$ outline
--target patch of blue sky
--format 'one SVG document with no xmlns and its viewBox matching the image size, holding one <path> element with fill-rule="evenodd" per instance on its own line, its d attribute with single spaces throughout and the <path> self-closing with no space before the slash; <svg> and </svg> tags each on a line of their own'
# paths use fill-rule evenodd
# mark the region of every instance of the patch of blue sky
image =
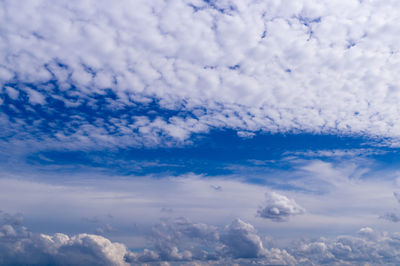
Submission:
<svg viewBox="0 0 400 266">
<path fill-rule="evenodd" d="M 368 143 L 368 139 L 358 137 L 327 135 L 301 134 L 258 134 L 252 138 L 240 138 L 234 130 L 214 130 L 209 133 L 194 137 L 193 144 L 180 147 L 162 147 L 150 148 L 146 147 L 111 150 L 81 151 L 46 150 L 31 154 L 28 158 L 28 163 L 34 165 L 83 165 L 95 168 L 103 168 L 115 171 L 119 174 L 132 175 L 143 175 L 167 173 L 171 175 L 181 175 L 187 173 L 192 173 L 208 176 L 242 174 L 246 171 L 246 176 L 250 178 L 252 172 L 258 176 L 266 171 L 285 170 L 292 170 L 295 166 L 292 161 L 293 157 L 300 159 L 322 159 L 326 161 L 336 161 L 339 155 L 340 159 L 344 157 L 350 158 L 359 156 L 372 158 L 382 164 L 396 165 L 399 160 L 397 154 L 398 150 L 374 146 Z M 336 154 L 340 151 L 348 151 L 345 153 Z M 318 151 L 325 151 L 325 153 L 318 153 Z M 355 154 L 350 152 L 355 150 Z"/>
<path fill-rule="evenodd" d="M 266 173 L 279 170 L 293 170 L 296 166 L 289 158 L 308 159 L 317 158 L 332 162 L 338 158 L 359 156 L 372 158 L 382 166 L 396 168 L 399 164 L 398 149 L 390 148 L 380 145 L 378 140 L 360 136 L 316 134 L 308 133 L 280 133 L 254 132 L 254 136 L 241 138 L 236 130 L 227 128 L 212 128 L 209 132 L 190 135 L 190 144 L 167 146 L 161 144 L 151 147 L 141 146 L 111 147 L 81 148 L 68 148 L 68 139 L 65 143 L 60 142 L 57 148 L 43 148 L 26 154 L 26 163 L 45 171 L 47 166 L 57 166 L 59 170 L 71 171 L 73 169 L 91 168 L 124 175 L 155 175 L 160 176 L 171 175 L 176 176 L 188 173 L 209 176 L 234 175 L 243 175 L 247 181 L 261 184 L 267 182 L 263 177 Z M 47 137 L 53 139 L 55 134 L 61 130 L 66 135 L 72 134 L 87 124 L 102 128 L 110 135 L 120 135 L 119 128 L 113 120 L 122 118 L 127 124 L 132 124 L 136 116 L 143 116 L 150 120 L 161 118 L 166 121 L 175 117 L 196 119 L 195 111 L 177 107 L 170 109 L 162 108 L 158 99 L 152 98 L 146 103 L 132 101 L 128 104 L 118 105 L 118 96 L 111 90 L 104 90 L 102 94 L 96 92 L 83 98 L 80 92 L 72 86 L 67 90 L 62 90 L 55 80 L 40 84 L 31 84 L 9 83 L 2 88 L 10 87 L 19 92 L 18 97 L 12 97 L 6 93 L 2 93 L 3 103 L 0 107 L 2 112 L 8 116 L 11 121 L 23 121 L 26 126 L 15 129 L 40 142 Z M 46 104 L 32 104 L 24 88 L 29 87 L 46 95 Z M 14 134 L 4 134 L 1 138 L 5 143 L 13 138 Z M 76 105 L 67 105 L 66 101 L 78 102 Z"/>
<path fill-rule="evenodd" d="M 84 95 L 72 86 L 67 90 L 61 90 L 55 81 L 51 81 L 39 85 L 31 84 L 6 84 L 3 88 L 3 92 L 0 96 L 3 100 L 0 110 L 9 117 L 10 121 L 14 122 L 19 119 L 29 125 L 33 125 L 31 135 L 45 135 L 51 137 L 56 131 L 62 131 L 67 135 L 75 133 L 78 128 L 85 124 L 95 124 L 99 119 L 102 121 L 101 126 L 104 129 L 111 135 L 118 134 L 118 127 L 113 126 L 112 119 L 115 118 L 120 119 L 122 117 L 127 124 L 133 123 L 133 116 L 145 116 L 151 120 L 155 119 L 159 115 L 166 119 L 173 117 L 187 117 L 193 115 L 183 110 L 174 110 L 160 109 L 157 99 L 153 99 L 146 103 L 141 102 L 136 104 L 134 100 L 128 105 L 122 104 L 118 106 L 117 95 L 111 90 L 104 90 L 102 94 L 94 93 L 89 96 Z M 46 95 L 46 104 L 32 104 L 26 91 L 20 88 L 31 88 Z M 19 92 L 18 98 L 14 99 L 4 92 L 6 87 L 10 87 Z M 7 140 L 7 138 L 13 136 L 4 136 L 2 140 Z M 46 91 L 44 88 L 51 91 Z"/>
</svg>

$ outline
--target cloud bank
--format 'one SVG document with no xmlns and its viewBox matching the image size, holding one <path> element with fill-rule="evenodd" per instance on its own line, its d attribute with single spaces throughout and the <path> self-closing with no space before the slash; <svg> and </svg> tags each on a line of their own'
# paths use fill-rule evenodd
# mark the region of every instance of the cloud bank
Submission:
<svg viewBox="0 0 400 266">
<path fill-rule="evenodd" d="M 3 212 L 0 229 L 0 264 L 5 265 L 101 265 L 127 265 L 124 261 L 124 257 L 127 252 L 126 248 L 123 244 L 117 243 L 113 243 L 109 240 L 99 235 L 82 234 L 71 236 L 61 233 L 57 233 L 53 235 L 37 234 L 30 232 L 27 228 L 22 225 L 21 215 L 10 215 Z"/>
<path fill-rule="evenodd" d="M 210 225 L 194 223 L 184 219 L 168 220 L 155 225 L 151 231 L 149 240 L 152 245 L 140 252 L 132 252 L 124 245 L 110 240 L 102 236 L 83 233 L 70 236 L 60 233 L 49 235 L 32 233 L 18 222 L 3 218 L 0 229 L 0 263 L 6 265 L 99 265 L 134 265 L 141 264 L 158 265 L 162 262 L 168 265 L 225 265 L 235 263 L 242 265 L 315 265 L 327 264 L 346 265 L 367 263 L 393 265 L 400 263 L 399 243 L 399 233 L 393 233 L 377 232 L 370 228 L 363 228 L 354 236 L 346 235 L 331 239 L 322 238 L 311 240 L 304 240 L 290 245 L 285 248 L 279 247 L 265 248 L 262 239 L 252 225 L 236 218 L 232 223 L 221 229 Z"/>
</svg>

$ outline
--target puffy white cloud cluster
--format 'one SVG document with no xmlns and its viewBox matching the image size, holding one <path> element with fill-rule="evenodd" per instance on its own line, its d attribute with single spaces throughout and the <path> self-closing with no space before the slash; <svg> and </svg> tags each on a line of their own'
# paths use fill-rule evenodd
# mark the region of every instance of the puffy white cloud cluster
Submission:
<svg viewBox="0 0 400 266">
<path fill-rule="evenodd" d="M 268 192 L 265 194 L 266 198 L 265 206 L 260 207 L 258 211 L 258 216 L 264 218 L 272 220 L 272 221 L 281 222 L 285 221 L 291 216 L 302 214 L 306 211 L 300 206 L 292 199 L 287 198 L 287 197 L 276 192 Z"/>
<path fill-rule="evenodd" d="M 125 256 L 128 252 L 124 244 L 114 243 L 107 239 L 101 236 L 88 234 L 81 234 L 70 236 L 61 233 L 57 233 L 53 235 L 37 234 L 31 233 L 25 227 L 21 225 L 21 215 L 13 216 L 5 213 L 1 222 L 0 231 L 0 264 L 5 265 L 116 265 L 128 265 L 125 261 Z"/>
<path fill-rule="evenodd" d="M 226 265 L 230 264 L 249 265 L 360 265 L 366 263 L 377 265 L 397 265 L 400 261 L 400 234 L 396 233 L 377 232 L 370 228 L 362 228 L 356 236 L 345 235 L 332 239 L 322 238 L 295 242 L 283 249 L 281 247 L 265 248 L 262 239 L 252 225 L 236 218 L 231 224 L 222 229 L 199 223 L 192 223 L 184 219 L 179 219 L 172 221 L 164 221 L 154 226 L 150 234 L 152 246 L 142 252 L 130 252 L 124 244 L 113 242 L 101 236 L 86 234 L 81 234 L 70 236 L 60 233 L 49 235 L 32 233 L 22 226 L 17 216 L 8 216 L 16 219 L 2 219 L 0 230 L 0 264 L 5 265 L 135 265 L 139 264 L 148 265 L 170 265 Z"/>
<path fill-rule="evenodd" d="M 201 223 L 192 223 L 185 219 L 181 218 L 173 221 L 165 221 L 153 226 L 151 232 L 150 237 L 154 245 L 154 252 L 147 251 L 137 257 L 137 261 L 143 261 L 150 260 L 149 255 L 152 254 L 153 260 L 170 260 L 185 261 L 195 259 L 200 259 L 202 260 L 215 257 L 216 256 L 204 250 L 207 246 L 213 247 L 218 239 L 219 238 L 218 231 L 216 227 Z"/>
<path fill-rule="evenodd" d="M 9 112 L 30 113 L 36 122 L 10 118 L 10 113 L 1 117 L 1 124 L 10 130 L 16 127 L 35 131 L 44 114 L 36 111 L 41 108 L 53 114 L 63 111 L 53 104 L 57 100 L 75 112 L 63 126 L 72 130 L 60 130 L 59 125 L 45 124 L 58 140 L 103 143 L 129 143 L 141 136 L 145 145 L 171 140 L 181 142 L 189 138 L 192 133 L 206 132 L 211 127 L 226 127 L 238 130 L 240 136 L 247 137 L 252 136 L 252 131 L 285 132 L 345 133 L 398 138 L 400 130 L 398 102 L 400 98 L 397 76 L 400 64 L 398 47 L 399 17 L 395 11 L 400 5 L 398 1 L 320 1 L 304 0 L 292 2 L 271 0 L 177 1 L 120 1 L 114 4 L 104 0 L 60 1 L 39 0 L 18 2 L 6 0 L 0 2 L 0 81 L 3 85 L 1 103 Z M 164 110 L 182 110 L 188 113 L 182 117 L 175 114 L 169 117 L 148 115 L 133 117 L 126 117 L 117 112 L 107 119 L 96 117 L 96 105 L 113 110 L 125 107 L 132 108 L 148 104 L 154 100 Z M 97 103 L 98 95 L 106 96 L 106 103 Z M 22 111 L 16 100 L 24 101 L 26 108 Z M 107 97 L 108 89 L 116 97 Z M 92 108 L 89 114 L 83 109 Z"/>
<path fill-rule="evenodd" d="M 270 249 L 264 248 L 262 240 L 252 225 L 243 221 L 240 219 L 236 219 L 230 224 L 221 230 L 215 227 L 204 224 L 192 223 L 184 219 L 178 219 L 174 221 L 166 221 L 154 226 L 152 230 L 151 236 L 154 246 L 154 250 L 145 249 L 143 253 L 129 253 L 126 258 L 128 262 L 135 263 L 166 261 L 171 261 L 185 265 L 185 263 L 196 261 L 201 265 L 225 265 L 230 262 L 235 263 L 242 261 L 245 263 L 261 261 L 270 264 L 294 265 L 295 259 L 288 253 L 284 250 L 276 248 Z"/>
<path fill-rule="evenodd" d="M 253 226 L 239 219 L 235 220 L 222 231 L 213 226 L 197 223 L 192 223 L 184 219 L 178 219 L 172 222 L 167 221 L 154 225 L 149 236 L 152 246 L 142 252 L 134 253 L 128 250 L 124 244 L 113 242 L 104 237 L 85 233 L 71 236 L 59 232 L 53 235 L 37 234 L 31 233 L 17 221 L 19 217 L 15 216 L 13 222 L 5 217 L 9 214 L 4 214 L 3 220 L 0 227 L 0 264 L 5 265 L 117 265 L 132 265 L 163 262 L 180 263 L 197 261 L 201 263 L 219 264 L 238 259 L 261 259 L 285 265 L 287 261 L 293 262 L 294 258 L 285 251 L 274 249 L 269 250 L 264 248 L 261 239 L 257 234 Z"/>
<path fill-rule="evenodd" d="M 239 219 L 235 219 L 230 225 L 226 227 L 221 237 L 221 242 L 225 244 L 223 248 L 226 253 L 232 254 L 233 257 L 238 258 L 254 258 L 263 256 L 267 253 L 263 246 L 261 239 L 256 233 L 255 228 L 250 224 L 246 223 Z"/>
<path fill-rule="evenodd" d="M 323 264 L 338 265 L 350 265 L 366 263 L 374 265 L 395 265 L 399 263 L 399 247 L 400 241 L 398 233 L 391 234 L 375 232 L 372 228 L 361 228 L 357 236 L 340 236 L 333 240 L 328 240 L 323 238 L 316 240 L 301 243 L 292 254 L 301 262 L 305 265 L 319 265 Z"/>
</svg>

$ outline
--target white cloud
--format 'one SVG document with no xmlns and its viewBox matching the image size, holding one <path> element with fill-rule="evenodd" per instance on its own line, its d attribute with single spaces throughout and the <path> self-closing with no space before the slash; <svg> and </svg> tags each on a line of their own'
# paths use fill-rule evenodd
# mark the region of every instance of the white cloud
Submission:
<svg viewBox="0 0 400 266">
<path fill-rule="evenodd" d="M 24 89 L 28 95 L 30 103 L 35 104 L 43 104 L 45 103 L 45 99 L 43 95 L 39 92 L 35 90 L 28 88 L 24 88 Z"/>
<path fill-rule="evenodd" d="M 146 138 L 145 145 L 165 134 L 181 143 L 193 133 L 206 132 L 209 127 L 233 128 L 245 137 L 251 136 L 251 131 L 337 133 L 399 138 L 399 117 L 397 105 L 400 95 L 396 80 L 399 58 L 397 49 L 399 25 L 397 13 L 393 12 L 400 4 L 395 1 L 344 1 L 330 2 L 298 1 L 294 4 L 283 1 L 228 1 L 207 3 L 199 1 L 122 1 L 112 5 L 106 1 L 59 1 L 55 4 L 46 0 L 32 3 L 24 3 L 23 9 L 13 1 L 2 1 L 0 63 L 2 85 L 8 82 L 32 83 L 39 86 L 41 82 L 56 80 L 59 89 L 75 95 L 81 100 L 90 98 L 95 94 L 104 94 L 106 89 L 112 90 L 118 97 L 118 104 L 133 106 L 131 99 L 142 100 L 156 98 L 163 108 L 185 110 L 196 114 L 195 129 L 192 121 L 177 121 L 173 119 L 151 122 L 152 129 L 162 127 L 161 134 L 156 134 L 151 130 L 124 141 L 132 145 L 136 144 L 138 137 Z M 94 144 L 103 142 L 97 133 L 84 133 L 84 125 L 78 125 L 78 133 L 66 139 L 95 139 Z M 116 126 L 124 137 L 133 135 L 123 118 Z M 43 96 L 32 92 L 29 97 L 32 104 L 45 104 Z M 46 97 L 59 97 L 58 92 L 50 90 Z M 112 141 L 112 136 L 108 140 L 118 144 L 122 139 Z"/>
<path fill-rule="evenodd" d="M 37 234 L 28 231 L 21 223 L 22 214 L 12 215 L 6 213 L 2 213 L 0 221 L 0 263 L 4 265 L 46 265 L 50 264 L 65 265 L 118 265 L 128 265 L 125 261 L 124 257 L 127 252 L 126 247 L 122 244 L 113 242 L 103 237 L 97 235 L 81 234 L 70 236 L 61 233 L 57 233 L 53 235 Z"/>
<path fill-rule="evenodd" d="M 9 86 L 6 86 L 5 89 L 6 92 L 10 98 L 14 100 L 18 99 L 19 96 L 19 92 L 15 89 Z"/>
<path fill-rule="evenodd" d="M 96 235 L 83 234 L 75 235 L 70 237 L 64 234 L 58 233 L 51 236 L 42 234 L 38 235 L 29 234 L 26 236 L 14 234 L 12 235 L 4 235 L 0 241 L 0 249 L 4 252 L 0 257 L 0 263 L 7 265 L 20 265 L 29 264 L 38 265 L 43 264 L 72 265 L 128 265 L 125 261 L 124 257 L 127 252 L 126 247 L 119 243 L 114 243 L 103 237 Z M 3 238 L 8 237 L 8 239 Z"/>
<path fill-rule="evenodd" d="M 321 238 L 321 240 L 304 242 L 300 247 L 295 250 L 291 250 L 292 254 L 297 258 L 301 258 L 301 261 L 306 265 L 311 263 L 322 264 L 329 264 L 350 265 L 366 263 L 373 264 L 397 264 L 399 258 L 398 247 L 399 243 L 398 238 L 398 233 L 390 234 L 382 232 L 377 232 L 370 228 L 362 228 L 359 232 L 359 236 L 341 236 L 330 240 Z"/>
<path fill-rule="evenodd" d="M 15 237 L 16 235 L 16 233 L 14 229 L 11 225 L 7 224 L 6 224 L 2 226 L 0 230 L 1 230 L 1 236 L 8 237 Z"/>
<path fill-rule="evenodd" d="M 261 238 L 257 235 L 254 227 L 250 224 L 246 223 L 239 219 L 235 219 L 230 225 L 225 228 L 224 232 L 221 236 L 221 241 L 224 245 L 223 249 L 225 249 L 224 251 L 231 255 L 235 258 L 254 258 L 261 257 L 266 255 Z"/>
<path fill-rule="evenodd" d="M 283 195 L 279 194 L 275 192 L 268 192 L 264 195 L 266 196 L 266 201 L 264 205 L 259 209 L 257 213 L 259 217 L 272 220 L 272 221 L 281 222 L 286 221 L 290 217 L 296 215 L 302 214 L 306 211 L 300 206 L 292 199 L 290 199 Z"/>
<path fill-rule="evenodd" d="M 8 70 L 6 68 L 0 67 L 0 82 L 2 81 L 11 80 L 13 78 L 13 74 Z M 1 83 L 0 83 L 1 85 L 3 84 Z"/>
<path fill-rule="evenodd" d="M 237 135 L 243 138 L 251 138 L 255 136 L 255 133 L 251 132 L 243 131 L 239 131 L 238 130 Z"/>
<path fill-rule="evenodd" d="M 235 265 L 317 265 L 326 264 L 349 265 L 368 263 L 380 265 L 385 264 L 392 265 L 399 263 L 399 233 L 378 232 L 368 227 L 361 228 L 357 235 L 345 235 L 330 239 L 324 238 L 296 241 L 286 245 L 285 249 L 281 246 L 265 248 L 261 239 L 252 225 L 236 218 L 232 223 L 221 229 L 208 225 L 192 223 L 186 220 L 163 222 L 155 226 L 157 230 L 146 248 L 141 252 L 130 252 L 125 245 L 97 235 L 92 235 L 84 233 L 70 236 L 62 233 L 49 234 L 40 234 L 29 232 L 24 226 L 6 224 L 2 221 L 0 237 L 0 263 L 7 265 L 44 264 L 71 265 L 134 265 L 147 263 L 154 265 L 169 263 L 181 265 Z M 199 246 L 198 244 L 205 240 L 207 245 Z M 213 233 L 214 237 L 208 238 L 209 232 Z"/>
</svg>

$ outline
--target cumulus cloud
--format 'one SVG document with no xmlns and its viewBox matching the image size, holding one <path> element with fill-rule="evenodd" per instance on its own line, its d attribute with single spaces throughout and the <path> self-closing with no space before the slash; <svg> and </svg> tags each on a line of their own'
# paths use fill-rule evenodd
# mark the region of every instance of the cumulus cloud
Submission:
<svg viewBox="0 0 400 266">
<path fill-rule="evenodd" d="M 394 265 L 399 263 L 399 253 L 398 249 L 399 245 L 399 237 L 398 233 L 391 234 L 375 232 L 372 228 L 361 228 L 357 236 L 341 236 L 334 239 L 326 239 L 322 238 L 317 240 L 303 242 L 295 249 L 291 250 L 292 254 L 301 261 L 304 265 L 321 264 L 350 265 L 367 263 L 370 264 L 381 265 L 385 264 Z"/>
<path fill-rule="evenodd" d="M 12 221 L 9 218 L 14 216 L 5 213 L 2 218 L 0 229 L 0 264 L 5 265 L 103 265 L 128 265 L 125 261 L 125 256 L 127 252 L 125 245 L 113 242 L 101 236 L 88 234 L 81 234 L 70 236 L 61 233 L 57 233 L 53 235 L 39 234 L 35 234 L 28 231 L 25 227 L 21 225 L 18 217 Z"/>
<path fill-rule="evenodd" d="M 221 242 L 225 245 L 224 247 L 227 253 L 231 254 L 234 258 L 254 258 L 262 256 L 266 254 L 263 244 L 260 237 L 256 233 L 255 229 L 250 223 L 246 223 L 239 219 L 235 219 L 230 225 L 226 227 L 224 232 L 221 237 Z"/>
<path fill-rule="evenodd" d="M 282 222 L 286 221 L 291 216 L 302 214 L 306 211 L 300 206 L 292 199 L 290 199 L 283 195 L 279 194 L 275 192 L 268 192 L 264 195 L 266 196 L 266 201 L 262 207 L 260 207 L 257 213 L 259 217 L 271 220 L 277 222 Z"/>
<path fill-rule="evenodd" d="M 240 219 L 235 219 L 232 223 L 221 229 L 210 225 L 194 223 L 184 219 L 178 219 L 176 220 L 168 220 L 158 224 L 153 227 L 151 237 L 154 247 L 153 249 L 146 249 L 141 253 L 129 253 L 127 256 L 127 261 L 132 262 L 153 262 L 166 261 L 178 263 L 181 265 L 193 265 L 193 263 L 212 265 L 242 264 L 257 263 L 287 265 L 294 265 L 296 260 L 287 251 L 276 248 L 268 249 L 264 248 L 261 238 L 251 224 L 245 222 Z"/>
<path fill-rule="evenodd" d="M 285 244 L 286 248 L 275 246 L 268 249 L 264 247 L 262 240 L 252 225 L 236 218 L 232 223 L 221 229 L 206 224 L 194 223 L 181 218 L 176 220 L 167 220 L 155 225 L 151 231 L 149 246 L 140 252 L 132 252 L 124 244 L 113 242 L 102 236 L 87 234 L 69 235 L 58 233 L 51 235 L 31 233 L 24 226 L 7 224 L 5 219 L 0 220 L 0 263 L 6 265 L 133 265 L 141 264 L 162 265 L 299 265 L 319 265 L 323 264 L 338 265 L 350 265 L 368 263 L 379 265 L 395 265 L 400 263 L 400 237 L 399 233 L 378 232 L 369 227 L 361 228 L 356 235 L 345 235 L 330 239 L 324 238 L 297 241 L 290 244 Z M 202 241 L 204 245 L 199 246 Z"/>
<path fill-rule="evenodd" d="M 211 128 L 233 128 L 241 137 L 251 137 L 254 132 L 296 132 L 360 134 L 393 138 L 399 138 L 399 118 L 397 104 L 400 98 L 400 91 L 396 83 L 396 71 L 399 59 L 397 46 L 399 25 L 396 10 L 400 4 L 395 1 L 296 1 L 295 5 L 282 1 L 196 1 L 121 1 L 112 5 L 107 1 L 57 1 L 40 0 L 33 2 L 25 1 L 23 10 L 15 1 L 1 1 L 0 32 L 0 82 L 4 88 L 2 92 L 2 109 L 5 115 L 0 122 L 15 137 L 27 141 L 27 136 L 40 139 L 56 138 L 56 142 L 99 145 L 154 145 L 184 143 L 194 134 L 207 132 Z M 31 132 L 23 138 L 20 128 Z M 14 118 L 19 113 L 25 114 L 17 122 Z M 155 111 L 156 115 L 146 113 L 145 108 Z M 30 124 L 34 117 L 37 124 Z"/>
<path fill-rule="evenodd" d="M 152 227 L 149 237 L 153 243 L 154 247 L 154 252 L 147 251 L 143 254 L 139 254 L 135 260 L 142 261 L 150 260 L 149 256 L 153 258 L 153 260 L 169 260 L 186 261 L 196 259 L 206 259 L 217 255 L 204 250 L 207 245 L 210 249 L 214 248 L 219 238 L 219 234 L 216 227 L 201 223 L 193 223 L 183 218 L 172 220 L 166 220 L 157 224 Z"/>
</svg>

